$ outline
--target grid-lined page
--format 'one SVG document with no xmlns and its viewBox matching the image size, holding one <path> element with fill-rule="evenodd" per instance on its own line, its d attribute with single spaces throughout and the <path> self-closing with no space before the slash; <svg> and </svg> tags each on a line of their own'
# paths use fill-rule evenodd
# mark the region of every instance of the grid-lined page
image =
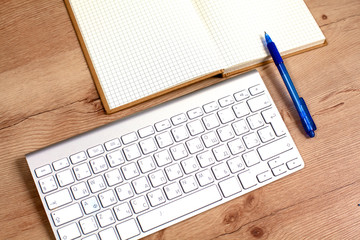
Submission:
<svg viewBox="0 0 360 240">
<path fill-rule="evenodd" d="M 286 54 L 294 52 L 323 43 L 325 38 L 303 0 L 229 0 L 223 1 L 201 0 L 193 0 L 193 4 L 197 9 L 217 45 L 220 52 L 226 63 L 225 73 L 230 72 L 267 60 L 269 55 L 265 46 L 264 31 L 268 32 L 282 54 Z"/>
<path fill-rule="evenodd" d="M 196 78 L 219 70 L 223 67 L 215 45 L 203 23 L 190 1 L 180 0 L 151 0 L 147 1 L 135 0 L 102 1 L 70 0 L 70 4 L 102 89 L 110 109 L 112 109 L 167 89 Z"/>
</svg>

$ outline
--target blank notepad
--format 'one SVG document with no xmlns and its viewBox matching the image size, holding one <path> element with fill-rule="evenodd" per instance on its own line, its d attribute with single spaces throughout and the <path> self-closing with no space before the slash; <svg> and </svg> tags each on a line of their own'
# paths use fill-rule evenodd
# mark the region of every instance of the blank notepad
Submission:
<svg viewBox="0 0 360 240">
<path fill-rule="evenodd" d="M 193 0 L 193 4 L 197 9 L 217 46 L 225 62 L 225 74 L 230 73 L 237 69 L 242 68 L 271 59 L 267 51 L 264 36 L 264 31 L 268 32 L 276 44 L 281 54 L 285 55 L 310 47 L 324 43 L 325 38 L 303 0 L 228 0 L 224 1 L 202 0 Z"/>
<path fill-rule="evenodd" d="M 265 46 L 264 31 L 268 32 L 276 43 L 282 55 L 299 52 L 325 43 L 325 38 L 305 4 L 302 0 L 228 0 L 224 1 L 204 0 L 113 0 L 109 1 L 93 0 L 65 0 L 70 15 L 101 98 L 108 114 L 208 77 L 221 73 L 226 76 L 250 69 L 270 59 L 269 55 Z"/>
<path fill-rule="evenodd" d="M 96 1 L 70 0 L 71 7 L 93 65 L 103 93 L 110 110 L 157 93 L 196 78 L 221 69 L 222 65 L 214 42 L 209 38 L 208 34 L 190 1 L 177 0 L 167 1 L 141 1 L 137 0 L 119 1 Z"/>
</svg>

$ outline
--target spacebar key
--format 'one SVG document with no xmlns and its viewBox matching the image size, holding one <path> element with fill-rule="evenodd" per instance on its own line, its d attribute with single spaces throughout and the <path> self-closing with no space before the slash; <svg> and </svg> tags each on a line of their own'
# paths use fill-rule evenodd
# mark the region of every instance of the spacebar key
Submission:
<svg viewBox="0 0 360 240">
<path fill-rule="evenodd" d="M 142 215 L 138 216 L 138 220 L 143 231 L 145 232 L 169 222 L 190 213 L 207 206 L 218 201 L 222 199 L 216 185 L 211 186 L 177 200 L 168 204 L 153 210 Z"/>
</svg>

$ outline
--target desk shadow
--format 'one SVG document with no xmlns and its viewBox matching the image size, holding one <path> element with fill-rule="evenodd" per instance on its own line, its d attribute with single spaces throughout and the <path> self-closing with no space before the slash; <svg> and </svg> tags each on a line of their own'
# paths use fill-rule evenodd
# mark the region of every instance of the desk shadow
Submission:
<svg viewBox="0 0 360 240">
<path fill-rule="evenodd" d="M 53 239 L 55 240 L 54 234 L 52 230 L 48 219 L 44 209 L 38 193 L 34 182 L 30 171 L 28 167 L 27 162 L 25 158 L 21 158 L 16 160 L 17 169 L 22 177 L 23 182 L 25 185 L 27 189 L 28 197 L 32 200 L 33 204 L 35 207 L 37 212 L 41 219 L 40 225 L 41 224 L 45 225 L 45 227 L 47 231 L 48 239 Z"/>
</svg>

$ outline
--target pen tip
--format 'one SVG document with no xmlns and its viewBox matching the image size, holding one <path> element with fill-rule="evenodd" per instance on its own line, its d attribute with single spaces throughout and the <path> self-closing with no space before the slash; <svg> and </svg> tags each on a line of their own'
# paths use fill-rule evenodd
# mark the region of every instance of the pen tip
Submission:
<svg viewBox="0 0 360 240">
<path fill-rule="evenodd" d="M 265 35 L 265 39 L 267 43 L 273 42 L 272 41 L 270 37 L 266 32 L 267 31 L 264 31 Z"/>
</svg>

